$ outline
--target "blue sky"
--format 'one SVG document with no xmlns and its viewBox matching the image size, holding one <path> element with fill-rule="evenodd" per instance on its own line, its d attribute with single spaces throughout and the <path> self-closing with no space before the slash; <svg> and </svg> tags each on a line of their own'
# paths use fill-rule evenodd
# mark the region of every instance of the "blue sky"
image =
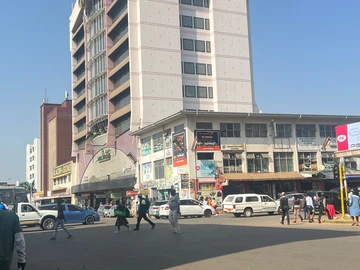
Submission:
<svg viewBox="0 0 360 270">
<path fill-rule="evenodd" d="M 350 114 L 358 114 L 360 66 L 360 21 L 358 13 L 360 9 L 360 1 L 356 0 L 341 1 L 337 0 L 251 0 L 251 28 L 256 100 L 262 112 L 293 113 Z M 47 88 L 47 98 L 54 103 L 63 101 L 65 91 L 71 89 L 71 80 L 68 24 L 72 0 L 49 1 L 45 0 L 37 1 L 8 1 L 7 10 L 16 12 L 3 13 L 0 17 L 0 28 L 2 60 L 0 67 L 0 85 L 2 96 L 0 111 L 2 122 L 2 132 L 0 140 L 0 147 L 4 154 L 0 166 L 0 183 L 10 178 L 21 181 L 25 176 L 25 144 L 32 142 L 34 138 L 40 135 L 39 120 L 39 109 Z M 16 102 L 21 96 L 25 97 Z"/>
</svg>

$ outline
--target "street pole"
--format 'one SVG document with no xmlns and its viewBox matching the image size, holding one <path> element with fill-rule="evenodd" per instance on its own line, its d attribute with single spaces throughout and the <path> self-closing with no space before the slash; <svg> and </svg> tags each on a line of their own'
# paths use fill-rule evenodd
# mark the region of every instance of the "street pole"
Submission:
<svg viewBox="0 0 360 270">
<path fill-rule="evenodd" d="M 340 182 L 340 189 L 341 203 L 342 215 L 342 219 L 345 219 L 344 200 L 344 190 L 343 186 L 342 171 L 342 165 L 340 165 L 339 168 L 339 172 L 340 178 L 339 176 Z"/>
<path fill-rule="evenodd" d="M 348 200 L 348 190 L 346 176 L 346 170 L 344 165 L 341 165 L 342 169 L 342 177 L 344 182 L 345 196 L 346 200 Z"/>
</svg>

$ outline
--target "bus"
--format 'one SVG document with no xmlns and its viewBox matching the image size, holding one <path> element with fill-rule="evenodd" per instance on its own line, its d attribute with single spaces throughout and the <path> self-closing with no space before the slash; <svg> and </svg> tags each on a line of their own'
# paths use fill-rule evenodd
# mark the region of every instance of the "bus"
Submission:
<svg viewBox="0 0 360 270">
<path fill-rule="evenodd" d="M 0 186 L 0 202 L 4 202 L 6 204 L 10 207 L 16 204 L 17 203 L 24 202 L 28 202 L 28 199 L 27 194 L 25 188 L 21 187 L 9 186 Z"/>
</svg>

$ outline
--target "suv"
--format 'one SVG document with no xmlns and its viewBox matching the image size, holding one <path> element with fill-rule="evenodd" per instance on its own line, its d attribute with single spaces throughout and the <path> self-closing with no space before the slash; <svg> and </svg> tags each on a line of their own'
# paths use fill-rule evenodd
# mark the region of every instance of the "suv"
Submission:
<svg viewBox="0 0 360 270">
<path fill-rule="evenodd" d="M 272 198 L 267 195 L 261 194 L 232 194 L 234 195 L 229 195 L 224 199 L 223 204 L 223 208 L 224 212 L 228 213 L 232 213 L 236 217 L 240 217 L 242 214 L 246 217 L 251 217 L 253 213 L 267 213 L 270 215 L 274 214 L 278 209 L 278 205 Z"/>
</svg>

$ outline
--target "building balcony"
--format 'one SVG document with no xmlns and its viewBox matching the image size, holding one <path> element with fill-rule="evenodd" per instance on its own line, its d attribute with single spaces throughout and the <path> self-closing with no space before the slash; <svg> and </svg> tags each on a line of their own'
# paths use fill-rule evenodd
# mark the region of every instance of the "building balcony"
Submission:
<svg viewBox="0 0 360 270">
<path fill-rule="evenodd" d="M 84 118 L 86 117 L 86 111 L 83 112 L 79 114 L 80 115 L 75 116 L 73 122 L 74 124 L 78 122 Z"/>
<path fill-rule="evenodd" d="M 85 69 L 85 57 L 82 57 L 82 60 L 81 58 L 75 66 L 74 65 L 73 72 L 75 72 L 82 66 L 84 66 L 84 71 Z"/>
<path fill-rule="evenodd" d="M 115 66 L 114 67 L 109 73 L 109 78 L 110 78 L 115 74 L 127 64 L 129 63 L 129 56 L 128 56 L 117 65 Z"/>
<path fill-rule="evenodd" d="M 73 102 L 73 107 L 74 107 L 84 100 L 86 97 L 85 91 L 84 90 L 83 94 L 82 94 L 76 98 Z"/>
<path fill-rule="evenodd" d="M 129 36 L 128 37 L 128 33 L 127 32 L 124 36 L 115 43 L 114 43 L 112 48 L 109 50 L 109 54 L 107 55 L 111 56 L 123 43 L 127 40 Z"/>
<path fill-rule="evenodd" d="M 75 79 L 73 89 L 77 88 L 77 86 L 79 86 L 84 80 L 85 82 L 85 72 L 81 75 L 82 76 Z"/>
<path fill-rule="evenodd" d="M 108 32 L 108 34 L 112 34 L 111 33 L 117 26 L 128 14 L 128 10 L 126 8 L 123 13 L 114 21 L 113 20 L 113 24 L 109 27 Z"/>
<path fill-rule="evenodd" d="M 126 114 L 130 112 L 131 110 L 131 106 L 130 104 L 124 107 L 119 110 L 115 111 L 110 117 L 110 122 L 112 122 Z"/>
<path fill-rule="evenodd" d="M 111 92 L 109 96 L 109 100 L 113 99 L 114 98 L 120 94 L 128 88 L 130 87 L 130 80 L 127 80 L 127 81 L 117 88 Z"/>
<path fill-rule="evenodd" d="M 84 137 L 86 137 L 87 132 L 86 129 L 82 131 L 75 134 L 74 133 L 73 139 L 75 142 Z"/>
<path fill-rule="evenodd" d="M 74 50 L 72 55 L 74 56 L 79 51 L 82 46 L 84 46 L 85 42 L 84 38 L 81 42 L 78 42 L 80 43 L 76 45 L 75 50 Z"/>
</svg>

